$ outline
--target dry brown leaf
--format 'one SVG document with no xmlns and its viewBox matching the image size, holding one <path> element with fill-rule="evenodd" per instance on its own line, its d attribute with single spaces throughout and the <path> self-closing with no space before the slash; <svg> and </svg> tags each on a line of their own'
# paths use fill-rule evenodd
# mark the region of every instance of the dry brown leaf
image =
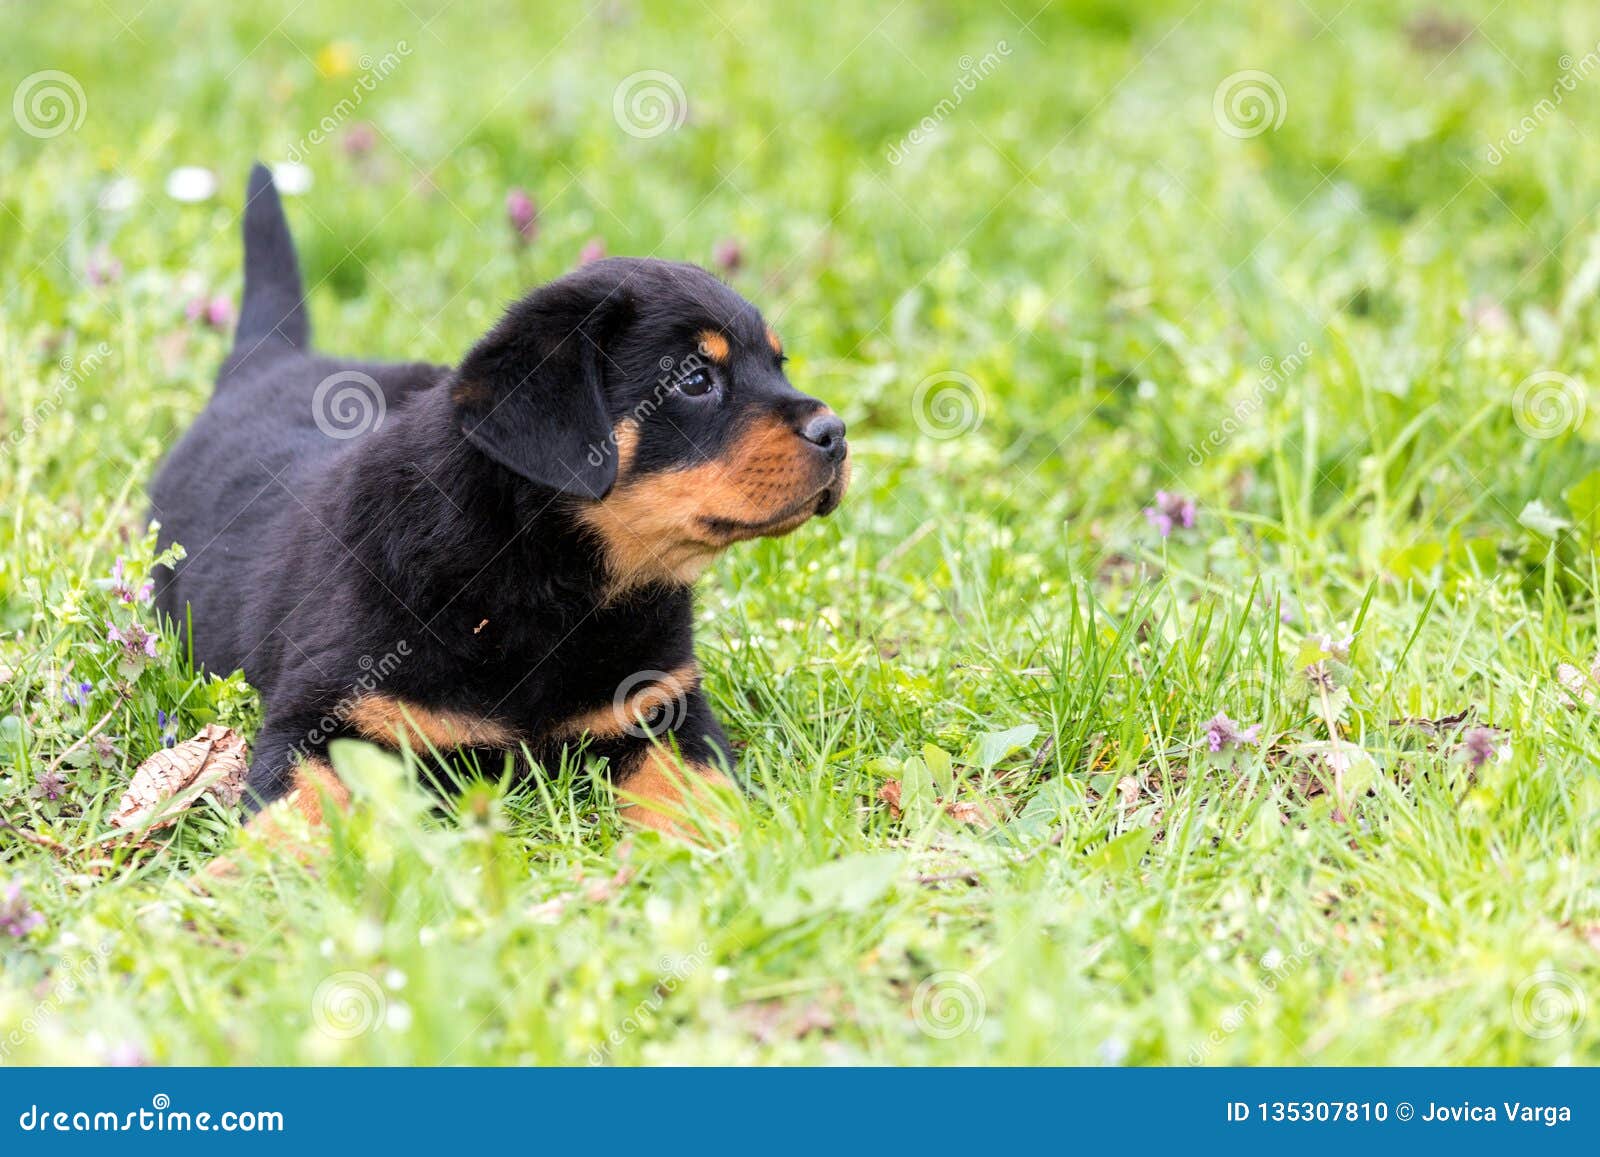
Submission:
<svg viewBox="0 0 1600 1157">
<path fill-rule="evenodd" d="M 211 723 L 193 738 L 151 755 L 136 770 L 110 824 L 128 830 L 158 830 L 170 825 L 203 794 L 209 792 L 225 806 L 236 806 L 243 793 L 248 765 L 248 747 L 243 737 L 231 729 Z"/>
<path fill-rule="evenodd" d="M 888 804 L 893 818 L 899 818 L 901 814 L 902 786 L 899 780 L 890 780 L 879 789 L 878 798 Z"/>
</svg>

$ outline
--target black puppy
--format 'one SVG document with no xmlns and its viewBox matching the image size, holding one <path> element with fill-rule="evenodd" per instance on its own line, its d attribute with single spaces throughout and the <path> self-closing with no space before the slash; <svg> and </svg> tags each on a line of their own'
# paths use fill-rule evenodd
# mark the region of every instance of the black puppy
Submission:
<svg viewBox="0 0 1600 1157">
<path fill-rule="evenodd" d="M 457 367 L 336 360 L 310 353 L 298 261 L 270 174 L 254 167 L 244 220 L 245 287 L 235 344 L 208 406 L 162 467 L 151 492 L 162 544 L 182 542 L 188 557 L 156 575 L 157 605 L 180 629 L 190 623 L 195 660 L 214 673 L 243 670 L 266 704 L 248 783 L 253 810 L 286 798 L 314 823 L 349 796 L 323 758 L 328 740 L 347 735 L 419 751 L 524 752 L 548 767 L 579 742 L 606 759 L 635 823 L 681 833 L 705 781 L 725 783 L 731 748 L 706 702 L 694 656 L 691 583 L 724 548 L 739 540 L 785 533 L 838 505 L 849 479 L 849 457 L 841 419 L 785 380 L 781 343 L 754 307 L 697 266 L 642 259 L 599 260 L 519 300 Z"/>
</svg>

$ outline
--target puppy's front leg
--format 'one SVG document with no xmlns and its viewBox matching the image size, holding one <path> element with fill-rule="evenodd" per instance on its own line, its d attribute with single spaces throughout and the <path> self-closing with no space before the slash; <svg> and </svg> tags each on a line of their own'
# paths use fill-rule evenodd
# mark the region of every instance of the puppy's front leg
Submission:
<svg viewBox="0 0 1600 1157">
<path fill-rule="evenodd" d="M 707 705 L 702 691 L 695 687 L 682 705 L 681 720 L 673 720 L 659 733 L 642 728 L 611 753 L 614 781 L 619 797 L 619 810 L 626 823 L 700 842 L 704 826 L 737 832 L 737 825 L 727 815 L 726 803 L 717 799 L 718 794 L 737 792 L 737 785 L 718 765 L 729 761 L 730 745 Z"/>
<path fill-rule="evenodd" d="M 278 722 L 268 719 L 256 738 L 255 753 L 247 779 L 246 809 L 250 816 L 246 824 L 248 832 L 276 846 L 294 845 L 297 852 L 306 850 L 291 834 L 288 818 L 295 815 L 314 836 L 324 825 L 328 808 L 347 809 L 351 795 L 328 761 L 324 748 L 310 737 L 321 738 L 314 721 L 303 727 L 300 722 Z"/>
</svg>

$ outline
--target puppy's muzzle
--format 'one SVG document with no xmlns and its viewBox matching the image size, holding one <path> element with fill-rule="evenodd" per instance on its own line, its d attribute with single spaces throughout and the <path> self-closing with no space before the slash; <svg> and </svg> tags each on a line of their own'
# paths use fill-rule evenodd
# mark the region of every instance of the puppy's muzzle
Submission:
<svg viewBox="0 0 1600 1157">
<path fill-rule="evenodd" d="M 819 495 L 814 514 L 825 517 L 838 507 L 847 487 L 849 474 L 848 461 L 849 454 L 845 423 L 832 411 L 824 408 L 808 419 L 800 430 L 800 435 L 811 447 L 829 473 L 830 481 Z"/>
</svg>

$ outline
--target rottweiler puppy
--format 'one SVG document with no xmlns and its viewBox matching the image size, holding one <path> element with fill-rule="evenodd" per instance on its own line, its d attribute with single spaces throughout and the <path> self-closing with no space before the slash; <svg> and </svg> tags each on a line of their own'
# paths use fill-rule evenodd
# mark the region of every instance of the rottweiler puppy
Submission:
<svg viewBox="0 0 1600 1157">
<path fill-rule="evenodd" d="M 314 823 L 349 796 L 324 757 L 330 739 L 348 736 L 420 752 L 471 750 L 502 762 L 508 752 L 554 767 L 571 744 L 604 758 L 632 823 L 686 835 L 710 784 L 731 784 L 731 747 L 708 706 L 694 652 L 692 583 L 723 550 L 742 540 L 785 534 L 838 506 L 850 478 L 850 456 L 841 419 L 786 380 L 782 343 L 754 306 L 696 265 L 644 259 L 600 259 L 521 298 L 456 367 L 337 359 L 312 353 L 298 261 L 271 175 L 259 164 L 251 171 L 244 222 L 245 286 L 235 342 L 207 406 L 164 463 L 150 492 L 162 544 L 182 543 L 188 557 L 156 575 L 156 606 L 191 642 L 196 663 L 215 673 L 242 669 L 265 703 L 248 782 L 248 808 L 293 807 Z"/>
</svg>

